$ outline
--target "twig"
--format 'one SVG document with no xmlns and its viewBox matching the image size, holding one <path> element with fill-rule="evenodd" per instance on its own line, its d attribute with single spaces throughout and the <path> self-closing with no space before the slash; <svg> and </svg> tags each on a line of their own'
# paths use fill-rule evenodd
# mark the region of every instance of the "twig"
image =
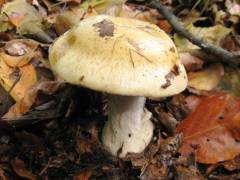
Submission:
<svg viewBox="0 0 240 180">
<path fill-rule="evenodd" d="M 163 5 L 155 0 L 150 0 L 146 5 L 157 10 L 172 26 L 176 32 L 187 39 L 194 44 L 198 46 L 204 51 L 217 57 L 220 61 L 231 64 L 239 64 L 240 62 L 240 54 L 234 54 L 220 47 L 218 47 L 207 42 L 202 39 L 198 38 L 194 35 L 188 31 L 184 27 L 180 22 L 178 18 L 170 11 Z"/>
</svg>

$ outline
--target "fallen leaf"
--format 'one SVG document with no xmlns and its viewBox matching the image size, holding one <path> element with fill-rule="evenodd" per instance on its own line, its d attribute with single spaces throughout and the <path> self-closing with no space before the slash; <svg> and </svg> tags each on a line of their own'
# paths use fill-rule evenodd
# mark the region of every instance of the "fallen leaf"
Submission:
<svg viewBox="0 0 240 180">
<path fill-rule="evenodd" d="M 51 42 L 52 38 L 46 33 L 45 28 L 42 23 L 43 19 L 37 10 L 33 6 L 29 4 L 24 0 L 14 0 L 16 1 L 9 2 L 5 4 L 4 5 L 1 10 L 1 16 L 3 19 L 6 14 L 8 18 L 10 17 L 9 21 L 11 21 L 11 15 L 13 14 L 17 14 L 20 16 L 24 16 L 24 18 L 21 18 L 21 21 L 17 21 L 17 32 L 21 35 L 30 35 L 38 37 L 41 41 L 46 42 Z"/>
<path fill-rule="evenodd" d="M 221 163 L 219 164 L 225 167 L 224 168 L 230 171 L 232 171 L 240 169 L 240 156 L 235 157 L 233 160 L 232 160 Z"/>
<path fill-rule="evenodd" d="M 224 92 L 206 97 L 202 97 L 200 102 L 195 111 L 190 114 L 183 122 L 179 124 L 175 131 L 177 133 L 182 132 L 184 136 L 183 143 L 180 149 L 180 152 L 185 155 L 191 153 L 195 153 L 198 162 L 208 164 L 215 163 L 232 159 L 240 153 L 240 145 L 238 141 L 240 140 L 240 100 Z"/>
<path fill-rule="evenodd" d="M 158 114 L 157 119 L 166 127 L 167 131 L 167 132 L 172 133 L 176 127 L 178 123 L 178 122 L 171 113 L 169 113 L 165 111 L 159 107 L 156 107 L 155 110 L 157 113 Z"/>
<path fill-rule="evenodd" d="M 143 21 L 145 21 L 153 23 L 157 23 L 157 19 L 159 16 L 159 15 L 155 10 L 147 8 L 148 7 L 143 6 L 125 5 L 123 5 L 119 15 L 121 17 L 137 19 Z"/>
<path fill-rule="evenodd" d="M 77 7 L 79 8 L 76 8 L 68 9 L 62 12 L 56 16 L 56 20 L 54 24 L 54 26 L 58 34 L 60 35 L 62 34 L 71 28 L 81 20 L 85 18 L 90 16 L 97 15 L 96 11 L 92 10 L 94 9 L 87 10 Z"/>
<path fill-rule="evenodd" d="M 29 111 L 33 104 L 36 100 L 38 92 L 40 92 L 40 91 L 46 94 L 52 94 L 58 90 L 63 84 L 62 82 L 50 81 L 47 81 L 43 82 L 39 82 L 26 91 L 24 97 L 11 107 L 7 113 L 2 117 L 5 119 L 13 119 L 19 117 L 20 117 L 24 114 Z"/>
<path fill-rule="evenodd" d="M 21 67 L 29 63 L 32 58 L 38 56 L 38 54 L 36 51 L 37 47 L 38 49 L 38 44 L 35 42 L 31 40 L 25 39 L 15 39 L 6 43 L 6 44 L 4 47 L 4 51 L 0 53 L 0 59 L 4 61 L 8 66 L 13 67 Z"/>
<path fill-rule="evenodd" d="M 175 169 L 175 174 L 174 178 L 181 180 L 188 180 L 186 179 L 193 180 L 206 180 L 197 169 L 193 166 L 188 167 L 180 166 L 176 166 Z"/>
<path fill-rule="evenodd" d="M 201 96 L 191 95 L 189 97 L 188 95 L 185 99 L 185 106 L 188 108 L 189 112 L 190 113 L 194 111 L 197 107 L 201 101 Z"/>
<path fill-rule="evenodd" d="M 197 57 L 190 54 L 191 53 L 184 52 L 180 52 L 179 55 L 181 63 L 183 64 L 187 72 L 190 72 L 202 69 L 203 65 L 203 60 Z"/>
<path fill-rule="evenodd" d="M 33 134 L 24 131 L 22 132 L 16 132 L 15 135 L 16 141 L 17 139 L 18 149 L 19 153 L 26 153 L 25 156 L 31 158 L 35 153 L 35 155 L 39 155 L 39 154 L 44 152 L 45 148 L 40 138 L 37 136 Z"/>
<path fill-rule="evenodd" d="M 4 61 L 0 59 L 0 84 L 4 87 L 6 91 L 9 91 L 10 95 L 17 101 L 19 101 L 24 95 L 27 89 L 29 88 L 37 82 L 36 72 L 34 68 L 31 64 L 26 65 L 22 67 L 16 68 L 10 68 Z"/>
<path fill-rule="evenodd" d="M 226 7 L 228 12 L 232 15 L 240 16 L 240 5 L 238 0 L 227 0 L 225 1 L 225 5 Z"/>
<path fill-rule="evenodd" d="M 27 169 L 25 164 L 24 161 L 23 161 L 20 159 L 16 157 L 16 158 L 11 161 L 11 164 L 13 168 L 17 175 L 23 178 L 30 180 L 37 180 L 36 175 L 35 175 L 30 171 Z"/>
<path fill-rule="evenodd" d="M 1 116 L 7 112 L 10 107 L 14 104 L 14 101 L 6 90 L 1 86 L 0 87 L 0 116 Z"/>
<path fill-rule="evenodd" d="M 196 27 L 192 24 L 189 24 L 186 28 L 187 30 L 197 37 L 202 39 L 208 42 L 217 46 L 220 46 L 222 40 L 226 38 L 231 32 L 231 28 L 227 28 L 221 25 L 217 25 L 210 27 Z M 199 47 L 195 45 L 194 45 L 185 38 L 177 34 L 175 34 L 174 37 L 174 41 L 179 48 L 184 49 L 199 49 Z"/>
<path fill-rule="evenodd" d="M 223 64 L 214 64 L 203 70 L 195 72 L 192 72 L 188 73 L 188 88 L 193 88 L 194 90 L 203 91 L 210 91 L 215 89 L 219 83 L 221 79 L 224 74 L 224 69 L 222 65 Z"/>
<path fill-rule="evenodd" d="M 0 169 L 0 179 L 3 180 L 7 180 L 8 179 L 5 175 L 4 171 L 1 167 Z"/>
<path fill-rule="evenodd" d="M 12 23 L 14 26 L 19 27 L 24 19 L 25 19 L 26 15 L 25 14 L 21 14 L 17 12 L 13 12 L 8 16 L 10 23 Z"/>
<path fill-rule="evenodd" d="M 163 19 L 161 20 L 159 20 L 156 24 L 163 30 L 167 33 L 170 33 L 172 31 L 172 27 L 167 20 Z"/>
<path fill-rule="evenodd" d="M 141 179 L 143 180 L 147 180 L 166 179 L 171 179 L 169 176 L 170 167 L 172 166 L 174 160 L 174 156 L 175 156 L 179 148 L 182 141 L 182 136 L 183 135 L 179 134 L 172 137 L 168 138 L 164 140 L 163 139 L 159 139 L 157 143 L 158 143 L 158 148 L 154 148 L 154 153 L 151 153 L 151 157 L 148 157 L 148 161 L 142 169 L 141 175 Z"/>
<path fill-rule="evenodd" d="M 5 2 L 5 0 L 0 0 L 0 9 Z"/>
<path fill-rule="evenodd" d="M 14 0 L 14 1 L 6 3 L 4 5 L 1 10 L 1 14 L 7 14 L 8 17 L 11 16 L 12 13 L 16 13 L 20 15 L 25 15 L 24 21 L 42 21 L 42 17 L 41 17 L 36 9 L 25 1 L 26 0 Z"/>
<path fill-rule="evenodd" d="M 92 153 L 92 152 L 91 148 L 92 144 L 86 140 L 82 138 L 77 137 L 76 140 L 76 152 L 77 150 L 78 154 L 91 153 Z"/>
<path fill-rule="evenodd" d="M 92 171 L 90 170 L 84 170 L 84 171 L 74 176 L 74 180 L 89 180 L 92 175 Z"/>
<path fill-rule="evenodd" d="M 219 88 L 223 90 L 227 91 L 232 94 L 236 96 L 240 97 L 240 72 L 239 68 L 233 68 L 227 67 L 226 66 L 224 75 L 219 84 Z"/>
</svg>

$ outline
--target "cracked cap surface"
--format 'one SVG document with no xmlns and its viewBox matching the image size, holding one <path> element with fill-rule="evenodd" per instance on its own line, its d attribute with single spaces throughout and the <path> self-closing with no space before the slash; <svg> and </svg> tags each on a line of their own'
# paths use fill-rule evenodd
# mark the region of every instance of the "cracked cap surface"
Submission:
<svg viewBox="0 0 240 180">
<path fill-rule="evenodd" d="M 176 47 L 168 35 L 156 26 L 147 22 L 132 19 L 108 16 L 106 15 L 97 15 L 80 21 L 77 25 L 58 38 L 50 49 L 49 58 L 52 70 L 67 82 L 89 88 L 95 90 L 112 94 L 133 96 L 160 97 L 168 96 L 176 94 L 184 90 L 187 85 L 187 76 L 184 67 L 180 62 L 178 53 Z"/>
</svg>

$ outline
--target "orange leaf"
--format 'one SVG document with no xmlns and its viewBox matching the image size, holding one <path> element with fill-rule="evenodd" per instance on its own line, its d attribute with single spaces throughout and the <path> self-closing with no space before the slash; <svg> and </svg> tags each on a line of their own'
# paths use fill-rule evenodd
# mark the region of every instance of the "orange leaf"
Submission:
<svg viewBox="0 0 240 180">
<path fill-rule="evenodd" d="M 92 144 L 86 140 L 85 140 L 81 138 L 76 138 L 76 152 L 77 150 L 78 154 L 91 153 L 92 153 L 92 152 L 91 148 Z"/>
<path fill-rule="evenodd" d="M 5 2 L 5 0 L 0 0 L 0 9 L 2 7 Z"/>
<path fill-rule="evenodd" d="M 17 101 L 19 101 L 24 95 L 25 91 L 35 83 L 36 83 L 37 79 L 36 72 L 34 68 L 31 64 L 18 68 L 10 68 L 4 61 L 0 60 L 0 84 L 4 87 L 6 91 L 10 91 L 10 95 Z"/>
<path fill-rule="evenodd" d="M 92 174 L 92 171 L 90 170 L 86 170 L 81 173 L 77 175 L 75 175 L 74 180 L 89 180 Z"/>
<path fill-rule="evenodd" d="M 5 173 L 3 169 L 1 167 L 0 170 L 0 179 L 3 180 L 7 180 L 7 176 L 6 178 Z"/>
<path fill-rule="evenodd" d="M 167 20 L 159 20 L 157 23 L 158 26 L 167 33 L 170 33 L 172 29 L 172 27 L 168 22 Z"/>
<path fill-rule="evenodd" d="M 15 159 L 11 161 L 11 164 L 14 170 L 17 174 L 19 176 L 26 179 L 31 180 L 35 180 L 37 179 L 35 175 L 30 172 L 30 171 L 26 169 L 25 164 L 21 159 L 17 158 L 15 158 Z"/>
<path fill-rule="evenodd" d="M 13 24 L 14 26 L 19 27 L 23 21 L 26 17 L 24 14 L 21 14 L 17 12 L 13 12 L 7 17 L 9 18 L 9 22 Z"/>
<path fill-rule="evenodd" d="M 192 152 L 196 152 L 197 161 L 203 163 L 216 163 L 220 161 L 223 161 L 232 159 L 240 153 L 240 143 L 238 142 L 240 139 L 240 100 L 228 94 L 224 93 L 219 93 L 219 94 L 206 97 L 202 97 L 201 101 L 193 113 L 190 114 L 176 129 L 176 133 L 183 132 L 184 135 L 183 144 L 179 151 L 183 154 L 188 154 Z"/>
<path fill-rule="evenodd" d="M 13 119 L 21 116 L 30 110 L 31 107 L 35 101 L 38 93 L 40 91 L 44 92 L 46 94 L 52 94 L 57 90 L 58 90 L 61 85 L 63 85 L 63 83 L 62 82 L 52 81 L 46 81 L 44 82 L 36 83 L 36 84 L 27 90 L 23 98 L 10 108 L 8 112 L 3 116 L 3 118 L 8 119 Z"/>
</svg>

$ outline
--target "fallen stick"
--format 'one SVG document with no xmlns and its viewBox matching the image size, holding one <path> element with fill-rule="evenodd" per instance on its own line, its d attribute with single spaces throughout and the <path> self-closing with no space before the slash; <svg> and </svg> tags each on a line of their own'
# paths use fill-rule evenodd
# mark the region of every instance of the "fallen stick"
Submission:
<svg viewBox="0 0 240 180">
<path fill-rule="evenodd" d="M 158 1 L 154 0 L 151 0 L 146 2 L 146 6 L 157 10 L 171 25 L 176 32 L 180 35 L 184 37 L 194 44 L 200 47 L 202 50 L 211 55 L 214 55 L 217 59 L 217 61 L 219 61 L 230 64 L 234 64 L 235 65 L 240 63 L 240 52 L 234 54 L 220 47 L 218 47 L 207 42 L 197 37 L 191 33 L 183 26 L 178 18 L 170 11 L 163 5 Z M 139 3 L 140 2 L 134 1 L 135 2 Z"/>
</svg>

